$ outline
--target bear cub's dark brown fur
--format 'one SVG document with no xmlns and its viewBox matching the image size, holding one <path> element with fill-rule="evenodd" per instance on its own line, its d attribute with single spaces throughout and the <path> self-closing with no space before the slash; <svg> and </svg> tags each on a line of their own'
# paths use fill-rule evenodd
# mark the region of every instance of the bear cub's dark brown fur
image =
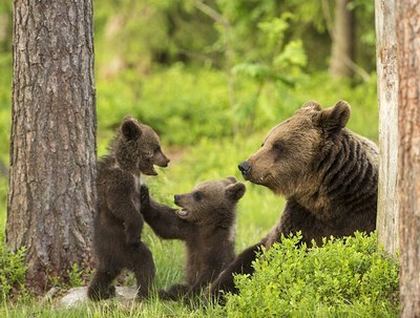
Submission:
<svg viewBox="0 0 420 318">
<path fill-rule="evenodd" d="M 221 180 L 204 182 L 195 187 L 192 192 L 174 196 L 174 201 L 181 209 L 177 210 L 155 202 L 149 198 L 147 188 L 142 186 L 141 195 L 142 213 L 146 222 L 150 225 L 156 234 L 165 239 L 177 239 L 185 241 L 187 251 L 186 278 L 186 283 L 173 285 L 166 291 L 160 291 L 160 298 L 176 300 L 181 297 L 194 295 L 216 278 L 221 271 L 234 259 L 234 235 L 235 209 L 238 201 L 245 193 L 245 186 L 232 177 Z"/>
<path fill-rule="evenodd" d="M 111 297 L 116 293 L 112 282 L 124 268 L 134 272 L 137 281 L 139 298 L 143 298 L 148 296 L 150 286 L 155 274 L 155 268 L 151 252 L 145 244 L 139 240 L 144 222 L 140 210 L 140 174 L 151 175 L 157 175 L 154 166 L 166 167 L 170 161 L 162 152 L 158 135 L 149 126 L 142 124 L 131 118 L 127 118 L 122 122 L 120 130 L 112 144 L 110 153 L 98 162 L 97 181 L 97 208 L 94 227 L 94 248 L 97 258 L 96 273 L 88 289 L 88 295 L 90 299 L 97 300 Z"/>
</svg>

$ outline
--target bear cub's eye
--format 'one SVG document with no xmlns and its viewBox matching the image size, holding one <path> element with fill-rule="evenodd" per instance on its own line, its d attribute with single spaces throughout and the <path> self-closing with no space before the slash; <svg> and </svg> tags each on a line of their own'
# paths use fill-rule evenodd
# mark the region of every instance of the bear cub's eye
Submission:
<svg viewBox="0 0 420 318">
<path fill-rule="evenodd" d="M 201 200 L 203 196 L 202 192 L 197 191 L 193 193 L 193 196 L 195 200 L 199 201 Z"/>
<path fill-rule="evenodd" d="M 154 150 L 154 153 L 156 153 L 160 151 L 161 149 L 162 148 L 158 145 L 157 145 Z"/>
</svg>

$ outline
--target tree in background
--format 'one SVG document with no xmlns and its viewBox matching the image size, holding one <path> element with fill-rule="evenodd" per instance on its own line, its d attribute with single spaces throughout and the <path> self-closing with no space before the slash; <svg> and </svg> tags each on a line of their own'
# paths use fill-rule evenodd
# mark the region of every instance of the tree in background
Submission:
<svg viewBox="0 0 420 318">
<path fill-rule="evenodd" d="M 396 22 L 395 0 L 376 0 L 376 21 L 377 43 L 377 60 L 379 116 L 379 136 L 380 158 L 378 189 L 378 207 L 377 224 L 378 238 L 380 243 L 390 255 L 396 255 L 399 247 L 398 234 L 398 204 L 397 181 L 398 159 L 398 76 L 397 45 Z"/>
<path fill-rule="evenodd" d="M 377 222 L 379 243 L 383 245 L 388 252 L 395 255 L 399 247 L 400 257 L 400 283 L 401 317 L 420 317 L 420 177 L 420 75 L 419 71 L 420 67 L 420 8 L 416 0 L 377 0 L 375 4 L 376 16 L 377 46 L 378 84 L 380 111 L 380 140 L 381 162 L 378 203 L 378 218 Z"/>
<path fill-rule="evenodd" d="M 332 50 L 330 62 L 330 72 L 333 77 L 350 77 L 353 75 L 354 45 L 355 44 L 354 37 L 354 12 L 348 8 L 350 0 L 336 0 L 335 5 L 334 26 L 332 30 Z"/>
<path fill-rule="evenodd" d="M 28 267 L 27 280 L 29 285 L 37 292 L 48 288 L 50 277 L 66 278 L 68 269 L 75 263 L 87 267 L 91 262 L 91 237 L 93 215 L 95 207 L 95 178 L 96 144 L 95 137 L 96 123 L 93 60 L 92 2 L 88 0 L 56 1 L 14 1 L 13 94 L 9 189 L 6 234 L 7 244 L 13 251 L 26 246 Z"/>
<path fill-rule="evenodd" d="M 401 317 L 420 317 L 420 105 L 420 6 L 417 0 L 396 0 L 396 8 L 397 48 L 399 88 L 398 95 L 398 121 L 399 135 L 398 139 L 399 145 L 397 186 L 399 198 L 399 218 L 400 256 L 400 284 L 401 306 Z"/>
</svg>

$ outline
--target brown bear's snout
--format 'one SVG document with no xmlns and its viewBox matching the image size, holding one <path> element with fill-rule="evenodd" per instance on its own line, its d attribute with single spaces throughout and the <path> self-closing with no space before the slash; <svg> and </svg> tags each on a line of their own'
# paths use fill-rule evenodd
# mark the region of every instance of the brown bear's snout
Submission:
<svg viewBox="0 0 420 318">
<path fill-rule="evenodd" d="M 161 165 L 161 167 L 167 167 L 170 161 L 170 160 L 166 158 L 166 159 Z"/>
<path fill-rule="evenodd" d="M 174 203 L 179 206 L 180 206 L 181 197 L 183 196 L 177 194 L 175 195 L 174 196 Z"/>
<path fill-rule="evenodd" d="M 156 161 L 155 164 L 161 167 L 167 167 L 170 161 L 161 151 L 158 155 L 158 156 L 155 161 Z"/>
<path fill-rule="evenodd" d="M 251 166 L 249 162 L 247 161 L 242 161 L 238 166 L 238 168 L 244 177 L 248 177 L 251 171 Z"/>
</svg>

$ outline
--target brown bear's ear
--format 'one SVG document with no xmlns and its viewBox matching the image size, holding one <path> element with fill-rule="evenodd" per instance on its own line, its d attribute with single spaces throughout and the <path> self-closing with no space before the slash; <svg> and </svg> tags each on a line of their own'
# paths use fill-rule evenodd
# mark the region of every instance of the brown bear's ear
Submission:
<svg viewBox="0 0 420 318">
<path fill-rule="evenodd" d="M 124 137 L 128 140 L 134 140 L 140 137 L 141 133 L 141 129 L 137 122 L 132 118 L 125 118 L 121 126 L 121 131 Z"/>
<path fill-rule="evenodd" d="M 242 198 L 246 190 L 245 184 L 238 182 L 235 183 L 230 185 L 225 188 L 225 193 L 228 198 L 232 200 L 237 201 Z"/>
<path fill-rule="evenodd" d="M 350 115 L 350 106 L 347 102 L 343 101 L 338 101 L 336 105 L 330 108 L 324 110 L 320 113 L 319 120 L 319 126 L 327 130 L 328 131 L 333 132 L 338 131 L 345 127 L 349 119 Z"/>
<path fill-rule="evenodd" d="M 319 103 L 315 101 L 309 101 L 305 103 L 301 108 L 302 109 L 312 109 L 317 111 L 321 111 L 321 107 Z"/>
</svg>

